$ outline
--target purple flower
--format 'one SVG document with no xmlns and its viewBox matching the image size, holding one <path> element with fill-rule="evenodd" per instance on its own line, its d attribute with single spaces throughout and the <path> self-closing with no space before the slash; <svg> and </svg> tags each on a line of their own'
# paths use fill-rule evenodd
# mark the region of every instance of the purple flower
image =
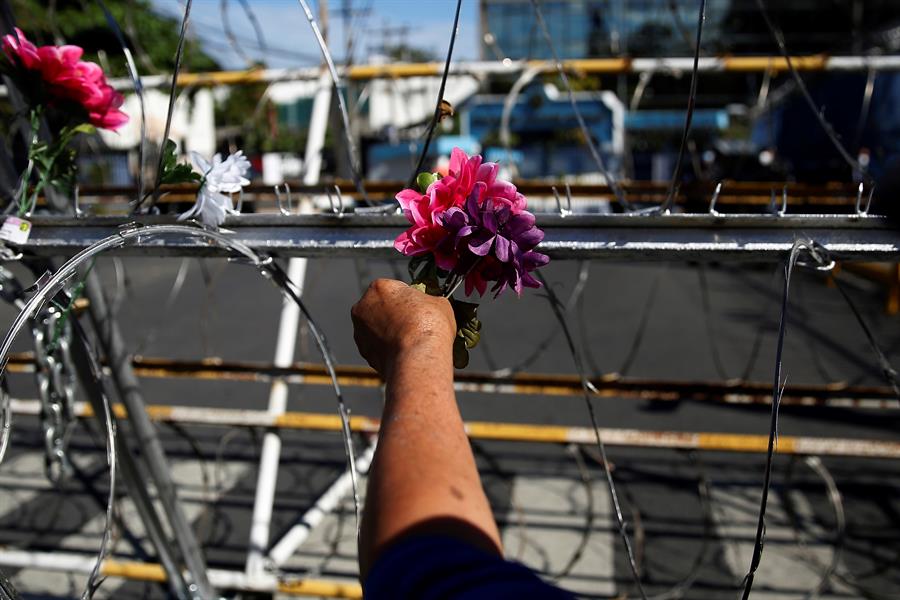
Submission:
<svg viewBox="0 0 900 600">
<path fill-rule="evenodd" d="M 513 207 L 504 199 L 496 203 L 491 195 L 481 201 L 488 189 L 486 183 L 477 182 L 466 201 L 464 208 L 452 207 L 442 214 L 441 223 L 449 234 L 442 247 L 436 254 L 457 255 L 459 259 L 454 270 L 457 274 L 466 274 L 466 295 L 477 289 L 482 296 L 485 292 L 489 281 L 496 282 L 492 289 L 496 297 L 508 287 L 512 287 L 519 296 L 525 287 L 540 288 L 540 283 L 529 273 L 549 262 L 549 257 L 533 250 L 544 238 L 544 232 L 535 226 L 535 218 L 532 213 Z"/>
</svg>

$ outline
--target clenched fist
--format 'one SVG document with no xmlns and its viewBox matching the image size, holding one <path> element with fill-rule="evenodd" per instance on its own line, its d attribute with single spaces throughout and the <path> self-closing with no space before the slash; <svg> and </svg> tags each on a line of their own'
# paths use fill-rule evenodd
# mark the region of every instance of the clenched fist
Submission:
<svg viewBox="0 0 900 600">
<path fill-rule="evenodd" d="M 378 279 L 371 284 L 363 296 L 350 310 L 354 328 L 354 339 L 363 358 L 384 378 L 399 354 L 412 349 L 450 353 L 456 333 L 456 323 L 453 311 L 448 299 L 428 295 L 399 281 L 387 279 Z"/>
</svg>

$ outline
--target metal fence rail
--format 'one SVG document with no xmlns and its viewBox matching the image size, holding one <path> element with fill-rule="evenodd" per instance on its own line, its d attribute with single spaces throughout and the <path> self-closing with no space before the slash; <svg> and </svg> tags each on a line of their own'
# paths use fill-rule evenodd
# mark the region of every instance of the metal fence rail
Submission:
<svg viewBox="0 0 900 600">
<path fill-rule="evenodd" d="M 616 373 L 608 373 L 588 379 L 597 397 L 631 399 L 665 402 L 692 401 L 732 404 L 772 404 L 770 383 L 743 380 L 711 381 L 669 380 L 623 377 Z M 213 357 L 197 360 L 177 360 L 161 357 L 134 356 L 131 363 L 136 375 L 145 378 L 187 378 L 202 381 L 235 381 L 270 383 L 275 379 L 295 385 L 331 386 L 332 382 L 325 367 L 317 363 L 297 363 L 284 367 L 258 362 L 226 361 Z M 455 374 L 454 386 L 458 392 L 477 393 L 582 397 L 583 391 L 580 378 L 573 375 L 538 373 L 499 374 L 488 372 L 460 371 Z M 885 410 L 899 410 L 900 402 L 890 386 L 865 386 L 832 383 L 803 385 L 792 384 L 785 386 L 779 404 L 786 406 L 820 406 Z M 347 387 L 380 388 L 384 383 L 371 368 L 352 365 L 334 365 L 340 385 Z M 10 356 L 7 370 L 11 373 L 32 373 L 35 369 L 33 353 L 18 353 Z"/>
<path fill-rule="evenodd" d="M 695 214 L 652 215 L 636 214 L 580 215 L 539 215 L 538 224 L 547 233 L 540 249 L 554 259 L 623 259 L 684 260 L 741 259 L 767 261 L 783 259 L 798 238 L 811 239 L 822 245 L 835 258 L 846 260 L 900 261 L 900 232 L 886 218 L 856 215 L 743 215 Z M 227 218 L 224 227 L 233 239 L 257 252 L 282 257 L 320 257 L 399 258 L 392 241 L 409 223 L 401 216 L 346 214 L 298 215 L 253 214 Z M 33 232 L 21 251 L 38 256 L 68 256 L 106 237 L 141 226 L 124 217 L 93 217 L 78 219 L 35 216 Z M 110 253 L 168 256 L 227 256 L 227 250 L 196 239 L 171 237 L 164 239 L 147 237 Z M 173 217 L 145 217 L 142 224 L 173 223 Z"/>
</svg>

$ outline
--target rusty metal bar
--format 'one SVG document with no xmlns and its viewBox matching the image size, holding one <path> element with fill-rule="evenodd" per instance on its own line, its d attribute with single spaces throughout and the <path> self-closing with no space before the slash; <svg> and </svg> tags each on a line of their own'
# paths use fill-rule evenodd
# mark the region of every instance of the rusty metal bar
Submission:
<svg viewBox="0 0 900 600">
<path fill-rule="evenodd" d="M 770 383 L 748 381 L 689 381 L 628 378 L 610 373 L 590 379 L 601 398 L 624 398 L 653 401 L 697 401 L 733 404 L 771 404 Z M 291 384 L 332 385 L 325 367 L 315 363 L 295 363 L 288 367 L 276 367 L 269 363 L 246 361 L 226 361 L 216 358 L 197 360 L 176 360 L 159 357 L 135 356 L 132 363 L 136 375 L 148 378 L 184 378 L 269 383 L 277 377 Z M 559 396 L 581 396 L 581 379 L 573 375 L 522 373 L 510 376 L 497 376 L 488 372 L 456 372 L 455 387 L 458 392 Z M 820 406 L 891 410 L 900 408 L 900 403 L 889 386 L 853 386 L 843 383 L 821 385 L 790 385 L 785 388 L 782 404 L 794 406 Z M 368 366 L 338 365 L 336 369 L 340 385 L 351 387 L 379 387 L 384 383 Z M 33 353 L 11 353 L 7 370 L 14 373 L 34 372 Z"/>
<path fill-rule="evenodd" d="M 252 582 L 245 573 L 219 569 L 209 569 L 206 573 L 212 584 L 219 588 L 292 596 L 362 599 L 361 586 L 356 582 L 318 579 L 314 578 L 282 579 L 270 574 Z M 93 557 L 67 552 L 41 552 L 7 549 L 0 549 L 0 566 L 47 571 L 87 574 L 93 567 Z M 104 560 L 101 569 L 102 576 L 137 581 L 164 582 L 168 579 L 166 572 L 160 564 L 113 559 Z"/>
<path fill-rule="evenodd" d="M 562 64 L 565 71 L 582 74 L 622 74 L 648 72 L 669 75 L 692 70 L 693 57 L 666 57 L 662 58 L 596 58 L 563 60 Z M 176 82 L 179 87 L 202 87 L 270 83 L 280 81 L 315 80 L 321 73 L 317 66 L 297 69 L 259 69 L 197 73 L 180 73 Z M 900 56 L 830 56 L 819 54 L 790 57 L 794 67 L 801 71 L 879 71 L 900 70 Z M 437 62 L 358 65 L 337 69 L 341 77 L 360 81 L 383 78 L 438 77 L 443 73 L 444 65 Z M 787 60 L 780 56 L 724 56 L 700 58 L 698 70 L 705 73 L 787 71 Z M 548 73 L 555 72 L 556 66 L 552 61 L 530 60 L 510 61 L 465 61 L 453 63 L 450 68 L 450 74 L 455 76 L 466 75 L 479 78 L 494 75 L 513 75 L 525 70 L 535 68 Z M 169 85 L 171 75 L 150 75 L 142 78 L 142 85 L 147 89 Z M 129 79 L 114 79 L 109 82 L 118 89 L 127 90 L 134 86 Z"/>
</svg>

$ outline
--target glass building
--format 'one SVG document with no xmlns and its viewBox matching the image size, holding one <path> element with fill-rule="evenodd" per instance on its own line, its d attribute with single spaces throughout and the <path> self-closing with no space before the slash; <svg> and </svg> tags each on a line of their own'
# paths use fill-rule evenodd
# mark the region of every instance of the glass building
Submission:
<svg viewBox="0 0 900 600">
<path fill-rule="evenodd" d="M 696 34 L 699 1 L 671 0 L 543 0 L 540 5 L 559 58 L 576 58 L 618 56 L 683 56 L 691 54 Z M 890 43 L 889 37 L 897 35 L 897 0 L 849 0 L 824 4 L 819 0 L 792 0 L 788 3 L 768 0 L 768 12 L 784 32 L 787 44 L 793 53 L 861 53 Z M 552 55 L 534 14 L 531 0 L 481 0 L 480 11 L 482 38 L 481 55 L 484 60 L 513 59 L 550 59 Z M 755 0 L 707 0 L 702 46 L 705 54 L 767 54 L 777 52 Z"/>
</svg>

